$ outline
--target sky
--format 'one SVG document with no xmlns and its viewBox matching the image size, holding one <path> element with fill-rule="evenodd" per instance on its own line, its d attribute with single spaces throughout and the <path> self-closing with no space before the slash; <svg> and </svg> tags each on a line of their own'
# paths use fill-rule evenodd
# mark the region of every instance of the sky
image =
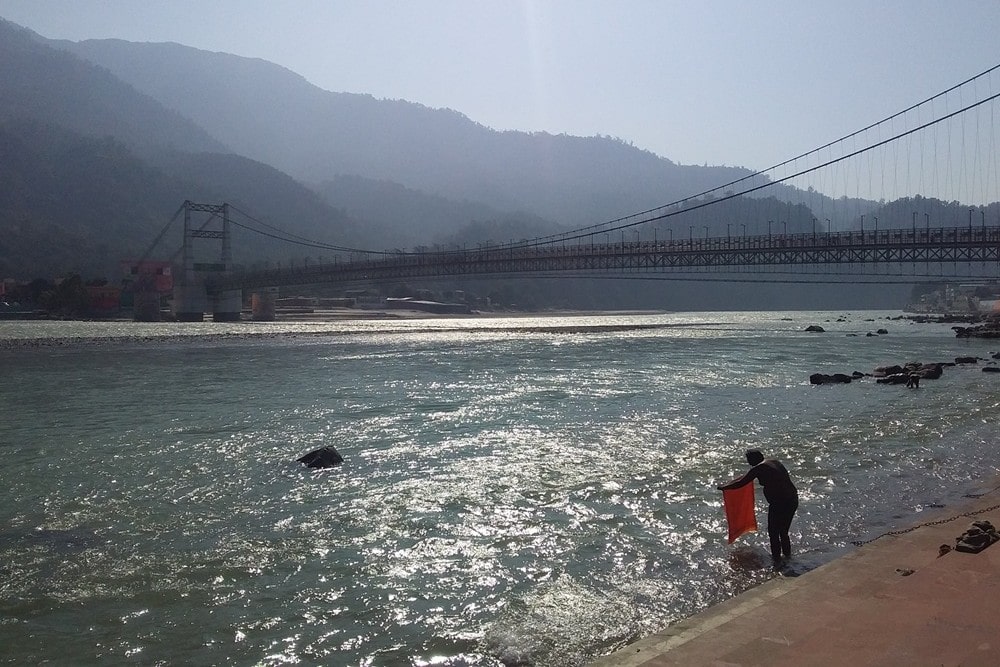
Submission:
<svg viewBox="0 0 1000 667">
<path fill-rule="evenodd" d="M 754 3 L 735 0 L 402 0 L 0 0 L 0 16 L 53 39 L 117 38 L 137 42 L 169 42 L 267 60 L 285 66 L 325 90 L 360 93 L 453 109 L 492 129 L 613 136 L 679 163 L 741 166 L 758 170 L 808 151 L 886 117 L 1000 63 L 1000 3 L 995 0 L 762 0 Z"/>
</svg>

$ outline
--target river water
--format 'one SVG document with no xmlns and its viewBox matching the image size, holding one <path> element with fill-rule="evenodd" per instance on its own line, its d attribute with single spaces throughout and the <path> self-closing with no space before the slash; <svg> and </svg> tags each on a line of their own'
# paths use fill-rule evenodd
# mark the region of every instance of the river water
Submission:
<svg viewBox="0 0 1000 667">
<path fill-rule="evenodd" d="M 954 366 L 916 390 L 864 382 L 811 387 L 809 374 L 860 371 L 907 361 L 949 361 L 958 356 L 990 357 L 1000 341 L 955 338 L 948 325 L 886 319 L 898 312 L 795 312 L 250 324 L 179 324 L 0 322 L 0 493 L 0 659 L 11 664 L 452 665 L 579 665 L 776 576 L 768 566 L 766 532 L 751 534 L 728 546 L 717 484 L 744 472 L 743 450 L 753 446 L 786 462 L 800 490 L 801 506 L 792 527 L 795 571 L 808 570 L 854 548 L 850 543 L 921 521 L 923 511 L 949 505 L 995 481 L 1000 377 L 975 366 Z M 340 468 L 314 472 L 294 462 L 298 455 L 331 444 L 347 459 Z M 805 333 L 808 324 L 822 324 L 827 333 Z M 863 335 L 884 326 L 888 335 Z"/>
</svg>

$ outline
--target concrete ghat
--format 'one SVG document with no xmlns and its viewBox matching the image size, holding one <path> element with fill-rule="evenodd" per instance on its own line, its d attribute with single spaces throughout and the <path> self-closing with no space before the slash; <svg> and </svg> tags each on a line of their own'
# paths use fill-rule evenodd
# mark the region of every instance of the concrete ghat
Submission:
<svg viewBox="0 0 1000 667">
<path fill-rule="evenodd" d="M 939 558 L 939 545 L 951 545 L 975 520 L 986 519 L 1000 528 L 1000 492 L 996 488 L 977 499 L 964 501 L 923 519 L 920 524 L 973 512 L 977 514 L 935 525 L 919 527 L 904 535 L 886 536 L 799 577 L 775 579 L 647 637 L 595 662 L 595 667 L 657 667 L 669 665 L 765 666 L 918 665 L 1000 665 L 1000 542 L 976 554 L 952 551 Z"/>
</svg>

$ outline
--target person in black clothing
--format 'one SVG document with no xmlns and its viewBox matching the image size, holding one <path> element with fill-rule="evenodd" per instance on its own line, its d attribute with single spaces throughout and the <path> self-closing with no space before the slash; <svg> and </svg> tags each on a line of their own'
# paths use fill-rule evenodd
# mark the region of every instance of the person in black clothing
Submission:
<svg viewBox="0 0 1000 667">
<path fill-rule="evenodd" d="M 758 480 L 763 488 L 764 495 L 768 503 L 768 532 L 772 557 L 777 563 L 783 556 L 786 560 L 791 557 L 790 539 L 788 532 L 794 515 L 798 506 L 797 490 L 791 480 L 788 472 L 781 462 L 775 459 L 765 459 L 760 450 L 746 450 L 746 459 L 752 468 L 741 477 L 727 484 L 718 486 L 720 490 L 735 489 Z"/>
</svg>

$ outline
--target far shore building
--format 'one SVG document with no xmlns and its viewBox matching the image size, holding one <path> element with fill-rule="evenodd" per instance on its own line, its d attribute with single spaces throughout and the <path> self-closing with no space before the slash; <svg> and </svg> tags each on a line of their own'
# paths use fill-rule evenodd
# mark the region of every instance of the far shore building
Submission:
<svg viewBox="0 0 1000 667">
<path fill-rule="evenodd" d="M 88 295 L 90 302 L 90 310 L 92 315 L 98 317 L 106 317 L 116 315 L 121 311 L 121 305 L 122 289 L 115 285 L 93 286 L 87 285 L 85 289 Z"/>
<path fill-rule="evenodd" d="M 124 272 L 122 308 L 132 308 L 136 319 L 140 321 L 159 321 L 163 302 L 171 298 L 173 291 L 173 262 L 156 260 L 127 260 L 122 262 L 123 274 Z"/>
</svg>

